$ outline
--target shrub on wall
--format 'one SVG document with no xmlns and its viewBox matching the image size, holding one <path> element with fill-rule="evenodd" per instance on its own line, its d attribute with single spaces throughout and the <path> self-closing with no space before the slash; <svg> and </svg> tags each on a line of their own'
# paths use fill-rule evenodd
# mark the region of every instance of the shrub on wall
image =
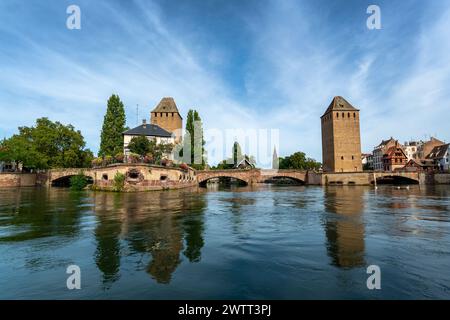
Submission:
<svg viewBox="0 0 450 320">
<path fill-rule="evenodd" d="M 183 163 L 182 163 L 179 165 L 180 169 L 187 171 L 189 168 L 187 164 Z"/>
<path fill-rule="evenodd" d="M 119 172 L 117 172 L 114 177 L 113 183 L 114 189 L 114 191 L 122 191 L 124 187 L 125 179 L 126 178 L 125 175 Z"/>
<path fill-rule="evenodd" d="M 139 155 L 135 153 L 130 153 L 128 156 L 128 162 L 131 163 L 139 163 L 141 158 L 140 155 Z"/>
<path fill-rule="evenodd" d="M 123 163 L 124 161 L 124 154 L 122 153 L 118 153 L 117 155 L 116 153 L 115 160 L 118 163 Z"/>
<path fill-rule="evenodd" d="M 113 163 L 113 157 L 108 155 L 104 157 L 103 161 L 103 165 L 107 166 L 108 165 Z"/>
<path fill-rule="evenodd" d="M 100 167 L 102 165 L 103 161 L 103 159 L 101 158 L 94 158 L 91 163 L 93 167 Z"/>
<path fill-rule="evenodd" d="M 87 177 L 86 177 L 82 174 L 78 174 L 80 175 L 72 176 L 70 179 L 70 186 L 71 190 L 76 191 L 80 191 L 84 189 L 87 186 L 88 182 Z"/>
</svg>

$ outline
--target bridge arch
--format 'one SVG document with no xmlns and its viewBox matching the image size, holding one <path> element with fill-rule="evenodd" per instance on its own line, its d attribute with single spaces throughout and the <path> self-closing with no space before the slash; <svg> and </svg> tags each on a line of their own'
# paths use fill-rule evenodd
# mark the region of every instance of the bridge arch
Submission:
<svg viewBox="0 0 450 320">
<path fill-rule="evenodd" d="M 249 181 L 246 179 L 230 175 L 229 175 L 221 174 L 223 175 L 212 176 L 206 177 L 198 180 L 198 182 L 199 186 L 204 187 L 206 187 L 208 181 L 212 179 L 235 179 L 242 183 L 242 184 L 249 185 Z"/>
<path fill-rule="evenodd" d="M 399 185 L 406 184 L 404 185 L 413 184 L 419 184 L 419 180 L 412 176 L 407 176 L 399 174 L 383 174 L 382 176 L 376 177 L 376 180 L 377 184 L 390 184 Z M 374 183 L 373 180 L 372 183 Z"/>
<path fill-rule="evenodd" d="M 75 176 L 78 176 L 76 175 L 66 175 L 52 180 L 51 182 L 51 186 L 54 187 L 70 187 L 70 179 Z M 92 177 L 88 175 L 84 175 L 87 179 L 87 181 L 88 185 L 94 183 L 94 179 Z"/>
<path fill-rule="evenodd" d="M 90 170 L 70 169 L 63 169 L 59 170 L 54 170 L 50 171 L 49 178 L 48 176 L 49 185 L 55 187 L 59 186 L 60 187 L 65 187 L 70 186 L 70 178 L 81 174 L 88 178 L 88 184 L 91 184 L 95 182 L 95 175 Z"/>
<path fill-rule="evenodd" d="M 278 183 L 284 181 L 282 180 L 286 180 L 294 182 L 297 184 L 299 184 L 303 185 L 306 183 L 304 178 L 295 176 L 287 175 L 279 174 L 281 175 L 277 175 L 264 177 L 260 180 L 264 183 Z"/>
</svg>

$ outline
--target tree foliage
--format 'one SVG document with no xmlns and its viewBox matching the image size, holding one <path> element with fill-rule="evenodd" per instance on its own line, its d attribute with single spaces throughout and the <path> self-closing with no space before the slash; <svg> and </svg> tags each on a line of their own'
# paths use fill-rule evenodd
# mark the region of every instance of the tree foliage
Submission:
<svg viewBox="0 0 450 320">
<path fill-rule="evenodd" d="M 199 113 L 195 110 L 189 110 L 187 115 L 186 126 L 186 132 L 185 136 L 183 140 L 183 148 L 180 154 L 186 162 L 190 164 L 194 168 L 199 169 L 203 169 L 206 165 L 206 154 L 204 146 L 205 142 L 203 132 L 203 125 Z M 190 154 L 185 155 L 184 152 L 189 152 Z"/>
<path fill-rule="evenodd" d="M 135 153 L 141 156 L 145 156 L 146 154 L 150 152 L 151 147 L 151 143 L 149 139 L 145 136 L 138 136 L 132 138 L 128 145 L 128 150 L 129 148 L 130 152 Z"/>
<path fill-rule="evenodd" d="M 243 156 L 242 151 L 240 144 L 236 141 L 235 141 L 232 148 L 232 156 L 229 158 L 219 163 L 219 164 L 215 167 L 211 169 L 222 170 L 232 169 L 235 168 L 238 164 L 238 163 L 245 159 L 254 166 L 256 165 L 256 162 L 253 156 L 244 154 Z"/>
<path fill-rule="evenodd" d="M 150 140 L 144 136 L 139 136 L 137 137 L 133 137 L 128 145 L 128 148 L 132 154 L 133 153 L 137 154 L 142 157 L 146 157 L 151 158 L 153 162 L 158 162 L 162 159 L 170 154 L 174 148 L 173 144 L 167 143 L 158 143 L 154 140 Z"/>
<path fill-rule="evenodd" d="M 114 156 L 123 150 L 123 138 L 122 133 L 126 130 L 125 126 L 126 122 L 124 106 L 120 99 L 118 95 L 113 95 L 108 99 L 107 106 L 107 110 L 104 119 L 101 134 L 101 142 L 100 146 L 99 155 L 103 157 L 107 155 Z"/>
<path fill-rule="evenodd" d="M 84 189 L 88 184 L 88 180 L 86 176 L 81 173 L 80 174 L 73 176 L 70 179 L 70 186 L 71 190 L 76 191 L 80 191 Z"/>
<path fill-rule="evenodd" d="M 39 169 L 77 167 L 88 167 L 93 157 L 92 153 L 89 149 L 85 149 L 85 141 L 80 131 L 75 130 L 72 125 L 64 125 L 58 122 L 53 122 L 46 118 L 41 118 L 36 120 L 36 125 L 33 127 L 19 127 L 19 133 L 12 136 L 11 138 L 3 140 L 0 147 L 3 151 L 0 155 L 0 160 L 9 162 L 22 163 L 24 167 Z"/>
<path fill-rule="evenodd" d="M 314 159 L 306 157 L 305 153 L 301 152 L 295 152 L 295 153 L 289 156 L 282 158 L 281 156 L 279 159 L 279 169 L 289 169 L 312 170 L 316 170 L 320 169 L 321 165 L 321 163 L 314 160 Z"/>
</svg>

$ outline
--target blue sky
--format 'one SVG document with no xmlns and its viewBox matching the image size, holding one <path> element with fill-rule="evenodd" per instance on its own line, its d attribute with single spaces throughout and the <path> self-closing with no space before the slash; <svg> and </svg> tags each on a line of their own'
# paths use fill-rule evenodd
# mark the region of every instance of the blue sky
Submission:
<svg viewBox="0 0 450 320">
<path fill-rule="evenodd" d="M 403 141 L 435 135 L 443 140 L 450 140 L 448 117 L 450 105 L 450 1 L 372 1 L 357 0 L 327 1 L 239 0 L 129 1 L 86 1 L 1 0 L 0 8 L 0 137 L 7 137 L 16 132 L 18 126 L 33 124 L 36 118 L 45 116 L 65 123 L 71 123 L 82 132 L 91 150 L 98 151 L 100 131 L 108 97 L 113 93 L 119 94 L 126 107 L 128 126 L 136 125 L 136 103 L 140 106 L 140 119 L 149 117 L 149 112 L 164 95 L 174 97 L 184 118 L 189 108 L 197 108 L 207 128 L 229 129 L 233 128 L 280 129 L 279 155 L 285 155 L 300 150 L 321 161 L 320 118 L 333 96 L 341 95 L 361 110 L 361 131 L 363 151 L 370 151 L 380 140 L 393 136 Z M 66 7 L 76 3 L 81 9 L 81 30 L 67 30 L 66 25 Z M 367 8 L 372 3 L 381 7 L 382 30 L 370 30 L 366 28 Z"/>
</svg>

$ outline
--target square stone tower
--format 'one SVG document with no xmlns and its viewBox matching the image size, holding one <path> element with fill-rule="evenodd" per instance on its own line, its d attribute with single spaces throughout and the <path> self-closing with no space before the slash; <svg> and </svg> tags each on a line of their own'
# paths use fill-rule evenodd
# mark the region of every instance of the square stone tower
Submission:
<svg viewBox="0 0 450 320">
<path fill-rule="evenodd" d="M 174 134 L 175 138 L 175 143 L 181 142 L 182 138 L 182 118 L 179 112 L 175 102 L 172 97 L 164 97 L 159 103 L 151 112 L 151 124 L 154 124 Z"/>
<path fill-rule="evenodd" d="M 321 118 L 322 140 L 323 170 L 326 172 L 355 172 L 362 171 L 360 132 L 359 114 L 359 110 L 355 108 L 343 98 L 338 96 L 333 98 L 331 103 Z"/>
</svg>

